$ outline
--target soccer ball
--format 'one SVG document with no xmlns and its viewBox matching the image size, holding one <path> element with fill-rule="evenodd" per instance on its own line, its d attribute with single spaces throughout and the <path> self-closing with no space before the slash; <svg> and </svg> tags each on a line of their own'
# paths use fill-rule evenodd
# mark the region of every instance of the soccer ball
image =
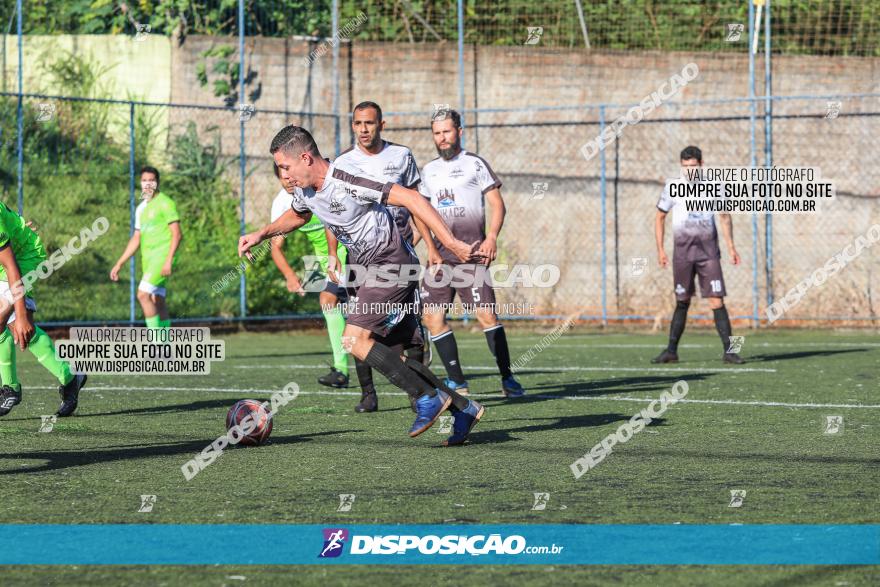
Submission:
<svg viewBox="0 0 880 587">
<path fill-rule="evenodd" d="M 247 399 L 236 402 L 227 413 L 226 426 L 232 440 L 237 440 L 237 444 L 248 446 L 254 446 L 264 443 L 270 436 L 273 424 L 271 417 L 260 401 Z"/>
</svg>

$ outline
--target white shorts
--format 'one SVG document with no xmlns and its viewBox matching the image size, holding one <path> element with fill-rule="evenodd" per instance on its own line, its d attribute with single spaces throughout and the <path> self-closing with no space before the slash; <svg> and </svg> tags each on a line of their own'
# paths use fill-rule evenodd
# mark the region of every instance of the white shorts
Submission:
<svg viewBox="0 0 880 587">
<path fill-rule="evenodd" d="M 7 281 L 0 281 L 0 295 L 6 300 L 8 304 L 13 305 L 14 299 L 11 289 Z M 35 301 L 32 298 L 25 296 L 25 305 L 28 310 L 33 311 L 37 309 Z M 16 317 L 15 312 L 13 311 L 7 321 L 7 324 L 14 322 Z"/>
<path fill-rule="evenodd" d="M 139 290 L 154 295 L 162 297 L 166 297 L 166 287 L 158 287 L 144 280 L 141 280 L 138 287 Z"/>
</svg>

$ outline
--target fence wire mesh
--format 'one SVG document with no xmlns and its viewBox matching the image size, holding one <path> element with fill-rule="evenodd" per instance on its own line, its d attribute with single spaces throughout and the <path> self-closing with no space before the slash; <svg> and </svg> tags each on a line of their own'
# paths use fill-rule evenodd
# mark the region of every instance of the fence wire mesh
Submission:
<svg viewBox="0 0 880 587">
<path fill-rule="evenodd" d="M 55 321 L 127 319 L 140 316 L 127 266 L 116 284 L 107 275 L 129 238 L 132 203 L 139 203 L 138 169 L 147 162 L 163 169 L 162 185 L 190 221 L 174 275 L 173 314 L 190 318 L 258 317 L 318 312 L 317 300 L 290 297 L 270 260 L 242 265 L 234 250 L 242 222 L 250 229 L 268 220 L 271 201 L 279 189 L 267 149 L 272 136 L 287 123 L 310 128 L 326 157 L 352 144 L 348 113 L 362 99 L 378 100 L 386 112 L 385 138 L 411 147 L 420 166 L 437 156 L 429 132 L 429 115 L 435 104 L 447 104 L 465 114 L 465 148 L 484 156 L 501 178 L 508 212 L 498 263 L 557 264 L 562 279 L 555 288 L 499 289 L 499 302 L 527 304 L 531 315 L 660 320 L 672 309 L 671 275 L 657 268 L 653 237 L 654 208 L 665 178 L 676 174 L 679 149 L 697 143 L 712 165 L 774 165 L 818 167 L 837 183 L 838 202 L 817 216 L 734 216 L 734 234 L 742 265 L 724 265 L 732 315 L 753 318 L 878 220 L 878 169 L 866 163 L 877 157 L 880 108 L 872 75 L 880 48 L 880 1 L 770 2 L 773 63 L 772 142 L 767 144 L 762 50 L 766 32 L 760 20 L 754 71 L 755 100 L 715 98 L 746 95 L 750 80 L 748 3 L 739 1 L 605 2 L 468 0 L 462 3 L 464 51 L 460 70 L 456 0 L 340 1 L 339 32 L 333 39 L 331 2 L 248 2 L 246 8 L 245 95 L 237 95 L 236 4 L 212 0 L 195 5 L 142 3 L 122 11 L 107 6 L 89 14 L 25 1 L 25 57 L 21 175 L 18 171 L 17 72 L 13 9 L 4 9 L 3 96 L 0 102 L 0 175 L 4 203 L 17 208 L 21 178 L 24 215 L 35 222 L 52 250 L 103 214 L 113 228 L 53 279 L 40 284 L 41 319 Z M 82 44 L 100 58 L 93 64 L 75 61 L 78 33 L 167 36 L 171 100 L 159 104 L 101 89 L 104 79 L 119 79 L 93 36 Z M 822 288 L 814 288 L 785 318 L 875 320 L 878 252 L 870 248 Z M 637 125 L 630 126 L 602 153 L 586 160 L 580 148 L 690 60 L 700 64 L 700 79 Z M 294 233 L 284 244 L 291 259 L 308 252 L 303 236 Z M 54 62 L 50 36 L 67 30 Z M 86 313 L 76 302 L 84 295 L 99 302 Z M 331 53 L 340 44 L 338 63 Z"/>
</svg>

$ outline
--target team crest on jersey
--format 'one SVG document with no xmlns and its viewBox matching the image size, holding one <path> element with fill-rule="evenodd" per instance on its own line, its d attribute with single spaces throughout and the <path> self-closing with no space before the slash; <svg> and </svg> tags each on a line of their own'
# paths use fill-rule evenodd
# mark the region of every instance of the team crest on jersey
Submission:
<svg viewBox="0 0 880 587">
<path fill-rule="evenodd" d="M 463 176 L 465 174 L 464 173 L 461 167 L 456 166 L 449 172 L 449 176 L 454 178 Z"/>
<path fill-rule="evenodd" d="M 330 207 L 330 212 L 338 215 L 347 210 L 347 209 L 342 202 L 331 199 L 329 207 Z"/>
<path fill-rule="evenodd" d="M 384 168 L 383 172 L 386 176 L 393 177 L 397 175 L 399 171 L 399 169 L 393 162 L 389 162 Z"/>
<path fill-rule="evenodd" d="M 455 195 L 451 190 L 443 188 L 437 195 L 438 203 L 438 207 L 449 207 L 455 205 Z"/>
</svg>

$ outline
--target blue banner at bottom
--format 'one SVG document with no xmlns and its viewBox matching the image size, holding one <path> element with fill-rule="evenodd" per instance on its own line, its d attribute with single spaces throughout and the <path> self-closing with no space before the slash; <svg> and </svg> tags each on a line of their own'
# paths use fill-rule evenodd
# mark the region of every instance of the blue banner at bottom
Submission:
<svg viewBox="0 0 880 587">
<path fill-rule="evenodd" d="M 444 525 L 137 525 L 0 525 L 0 565 L 292 565 L 315 564 L 527 564 L 608 565 L 880 565 L 880 525 Z"/>
</svg>

